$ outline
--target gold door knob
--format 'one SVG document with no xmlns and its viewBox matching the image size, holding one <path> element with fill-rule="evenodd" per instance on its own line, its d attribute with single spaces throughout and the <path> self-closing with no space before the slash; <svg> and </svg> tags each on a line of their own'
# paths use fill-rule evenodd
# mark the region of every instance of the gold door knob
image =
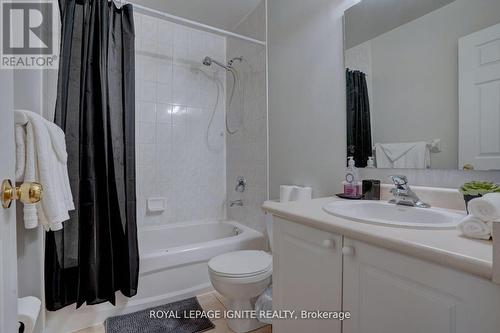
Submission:
<svg viewBox="0 0 500 333">
<path fill-rule="evenodd" d="M 43 195 L 43 189 L 41 184 L 34 182 L 30 182 L 24 183 L 19 186 L 15 188 L 12 185 L 11 181 L 7 179 L 2 182 L 1 189 L 1 199 L 3 208 L 9 208 L 13 200 L 19 200 L 25 204 L 33 204 L 38 202 L 42 199 Z"/>
<path fill-rule="evenodd" d="M 463 166 L 463 170 L 466 171 L 472 171 L 474 170 L 474 166 L 470 164 L 466 164 Z"/>
</svg>

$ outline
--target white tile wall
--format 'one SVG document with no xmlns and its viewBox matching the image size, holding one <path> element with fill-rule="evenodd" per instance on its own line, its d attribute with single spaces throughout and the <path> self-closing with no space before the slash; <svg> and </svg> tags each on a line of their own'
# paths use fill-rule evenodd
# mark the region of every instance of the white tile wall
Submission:
<svg viewBox="0 0 500 333">
<path fill-rule="evenodd" d="M 228 208 L 228 218 L 236 220 L 251 228 L 265 232 L 265 219 L 261 207 L 267 196 L 267 123 L 266 100 L 266 56 L 265 47 L 234 39 L 228 39 L 227 44 L 228 58 L 243 56 L 246 60 L 240 64 L 236 62 L 235 66 L 239 71 L 245 92 L 244 97 L 243 115 L 240 99 L 241 91 L 236 94 L 230 110 L 226 103 L 226 109 L 229 114 L 228 118 L 233 130 L 242 118 L 242 127 L 236 134 L 227 136 L 227 186 L 228 200 L 243 199 L 244 207 L 237 206 Z M 248 188 L 243 194 L 235 191 L 236 180 L 238 176 L 244 176 L 247 180 Z M 228 90 L 233 82 L 228 78 Z"/>
<path fill-rule="evenodd" d="M 201 64 L 203 57 L 210 56 L 225 62 L 226 56 L 226 42 L 225 38 L 135 12 L 136 42 L 136 104 L 137 170 L 138 226 L 154 225 L 204 219 L 225 218 L 226 184 L 226 150 L 224 126 L 225 102 L 225 73 L 215 68 L 209 68 Z M 166 210 L 160 214 L 149 214 L 146 209 L 146 201 L 148 197 L 166 197 Z M 219 100 L 210 129 L 209 122 L 218 97 L 216 81 L 220 82 Z"/>
</svg>

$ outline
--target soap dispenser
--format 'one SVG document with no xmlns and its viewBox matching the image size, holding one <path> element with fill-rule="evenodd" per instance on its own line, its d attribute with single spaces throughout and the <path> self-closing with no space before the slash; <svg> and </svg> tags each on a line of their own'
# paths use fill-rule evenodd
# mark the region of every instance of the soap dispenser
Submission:
<svg viewBox="0 0 500 333">
<path fill-rule="evenodd" d="M 359 175 L 358 170 L 355 165 L 355 161 L 352 156 L 348 158 L 348 166 L 346 170 L 344 186 L 344 195 L 351 197 L 358 197 L 361 193 L 359 184 Z"/>
<path fill-rule="evenodd" d="M 369 156 L 367 162 L 367 168 L 375 168 L 374 160 L 372 156 Z"/>
</svg>

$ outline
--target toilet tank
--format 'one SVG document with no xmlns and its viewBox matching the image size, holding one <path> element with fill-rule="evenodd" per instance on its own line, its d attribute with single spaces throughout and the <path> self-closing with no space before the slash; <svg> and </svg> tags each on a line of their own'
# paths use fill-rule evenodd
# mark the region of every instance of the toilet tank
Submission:
<svg viewBox="0 0 500 333">
<path fill-rule="evenodd" d="M 268 213 L 266 213 L 265 216 L 266 225 L 266 229 L 269 241 L 270 252 L 273 253 L 273 215 Z"/>
</svg>

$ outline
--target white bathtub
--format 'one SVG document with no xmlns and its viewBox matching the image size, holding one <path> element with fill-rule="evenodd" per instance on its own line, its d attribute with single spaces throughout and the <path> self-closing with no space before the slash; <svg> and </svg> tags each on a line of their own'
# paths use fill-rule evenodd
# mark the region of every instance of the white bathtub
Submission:
<svg viewBox="0 0 500 333">
<path fill-rule="evenodd" d="M 210 258 L 223 253 L 244 249 L 264 249 L 265 243 L 263 235 L 236 222 L 201 221 L 175 224 L 164 226 L 140 228 L 138 232 L 140 255 L 140 273 L 138 291 L 137 295 L 130 299 L 122 296 L 120 292 L 117 293 L 117 307 L 107 303 L 94 306 L 84 306 L 77 310 L 70 306 L 55 312 L 47 312 L 47 333 L 63 333 L 70 332 L 101 323 L 108 317 L 136 311 L 190 297 L 212 290 L 208 274 L 207 263 Z"/>
</svg>

